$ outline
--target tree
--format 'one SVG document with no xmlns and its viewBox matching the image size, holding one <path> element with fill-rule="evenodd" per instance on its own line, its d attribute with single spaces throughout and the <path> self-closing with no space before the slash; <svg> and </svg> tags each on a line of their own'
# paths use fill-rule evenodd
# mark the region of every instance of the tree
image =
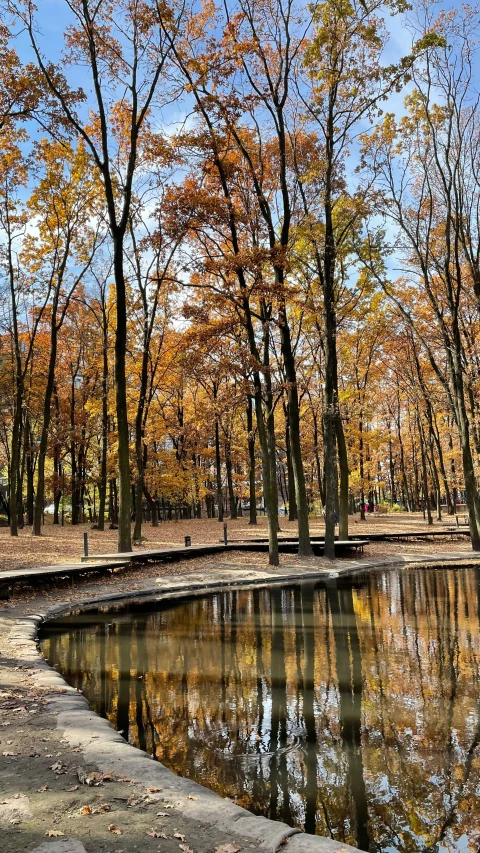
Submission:
<svg viewBox="0 0 480 853">
<path fill-rule="evenodd" d="M 83 120 L 79 111 L 79 102 L 86 99 L 83 93 L 73 92 L 64 76 L 44 56 L 36 24 L 36 9 L 31 0 L 11 3 L 12 9 L 27 28 L 38 66 L 49 91 L 60 107 L 72 132 L 82 139 L 100 176 L 112 243 L 113 268 L 116 293 L 115 362 L 116 411 L 118 438 L 119 505 L 118 548 L 120 552 L 131 551 L 131 504 L 129 438 L 125 364 L 127 344 L 127 303 L 124 261 L 124 247 L 131 211 L 135 177 L 139 169 L 139 157 L 143 134 L 147 127 L 149 115 L 156 105 L 155 99 L 169 55 L 169 47 L 155 21 L 154 10 L 156 4 L 120 0 L 113 6 L 108 1 L 63 0 L 70 10 L 72 23 L 65 34 L 66 51 L 63 67 L 67 69 L 80 65 L 88 69 L 91 87 L 88 100 L 89 118 Z"/>
</svg>

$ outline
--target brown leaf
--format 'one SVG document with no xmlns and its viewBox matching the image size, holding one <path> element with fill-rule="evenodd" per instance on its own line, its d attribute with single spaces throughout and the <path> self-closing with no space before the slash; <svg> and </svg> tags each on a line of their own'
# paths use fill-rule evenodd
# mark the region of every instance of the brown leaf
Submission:
<svg viewBox="0 0 480 853">
<path fill-rule="evenodd" d="M 121 835 L 122 833 L 122 829 L 114 824 L 110 824 L 107 829 L 112 833 L 117 835 Z"/>
<path fill-rule="evenodd" d="M 46 784 L 44 785 L 38 789 L 37 788 L 37 793 L 41 793 L 47 791 L 49 788 L 48 784 Z"/>
<path fill-rule="evenodd" d="M 150 787 L 146 788 L 146 790 L 148 793 L 156 793 L 161 792 L 162 789 L 158 787 Z"/>
<path fill-rule="evenodd" d="M 215 853 L 238 853 L 242 849 L 234 843 L 226 843 L 215 848 Z"/>
<path fill-rule="evenodd" d="M 161 836 L 153 827 L 151 830 L 146 832 L 146 835 L 153 838 L 160 838 Z"/>
<path fill-rule="evenodd" d="M 173 837 L 183 842 L 185 841 L 185 835 L 180 834 L 182 833 L 175 832 Z"/>
<path fill-rule="evenodd" d="M 74 785 L 66 789 L 67 792 L 73 792 L 77 790 L 78 790 L 79 785 Z"/>
<path fill-rule="evenodd" d="M 112 770 L 106 772 L 102 774 L 102 781 L 107 782 L 111 782 L 115 781 L 113 777 L 114 772 L 113 768 Z"/>
<path fill-rule="evenodd" d="M 111 805 L 108 803 L 104 803 L 97 806 L 93 807 L 91 811 L 92 814 L 102 814 L 111 810 Z"/>
<path fill-rule="evenodd" d="M 65 836 L 63 832 L 59 830 L 49 830 L 45 832 L 45 836 L 50 837 L 60 837 Z"/>
<path fill-rule="evenodd" d="M 189 847 L 188 844 L 179 844 L 179 848 L 184 852 L 182 853 L 194 853 L 193 848 Z"/>
<path fill-rule="evenodd" d="M 80 808 L 78 813 L 81 815 L 85 815 L 93 813 L 92 812 L 91 807 L 87 805 Z"/>
</svg>

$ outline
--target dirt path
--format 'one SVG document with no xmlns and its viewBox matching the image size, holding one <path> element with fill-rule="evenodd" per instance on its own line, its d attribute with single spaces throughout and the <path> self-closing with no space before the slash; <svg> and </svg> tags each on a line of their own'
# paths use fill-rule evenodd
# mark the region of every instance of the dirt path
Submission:
<svg viewBox="0 0 480 853">
<path fill-rule="evenodd" d="M 17 538 L 11 538 L 7 527 L 0 528 L 0 571 L 28 566 L 39 566 L 69 562 L 78 562 L 83 551 L 83 533 L 88 532 L 90 554 L 99 554 L 117 551 L 117 532 L 109 530 L 102 532 L 92 529 L 90 525 L 68 526 L 62 527 L 47 523 L 43 528 L 41 537 L 32 537 L 30 528 L 21 529 Z M 223 534 L 223 525 L 215 520 L 202 519 L 160 523 L 156 528 L 145 524 L 143 530 L 145 541 L 135 549 L 142 550 L 163 546 L 177 546 L 184 545 L 185 536 L 190 536 L 193 544 L 208 544 L 221 541 Z M 350 534 L 358 538 L 385 531 L 402 532 L 408 526 L 420 531 L 428 530 L 421 513 L 412 514 L 398 513 L 387 517 L 371 514 L 363 523 L 357 515 L 350 518 Z M 256 527 L 250 527 L 246 517 L 233 521 L 227 520 L 229 538 L 253 538 L 267 535 L 267 520 L 261 516 Z M 324 535 L 323 518 L 315 518 L 310 521 L 311 534 Z M 280 517 L 282 533 L 297 533 L 297 524 Z M 453 526 L 455 520 L 446 516 L 442 522 L 435 522 L 433 529 L 444 529 L 446 525 Z"/>
</svg>

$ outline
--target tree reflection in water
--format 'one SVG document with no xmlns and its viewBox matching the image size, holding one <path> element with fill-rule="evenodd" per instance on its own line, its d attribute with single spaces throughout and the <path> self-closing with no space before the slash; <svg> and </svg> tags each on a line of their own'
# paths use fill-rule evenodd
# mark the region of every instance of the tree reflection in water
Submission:
<svg viewBox="0 0 480 853">
<path fill-rule="evenodd" d="M 46 625 L 42 645 L 46 657 L 87 697 L 91 705 L 130 740 L 178 773 L 206 785 L 255 812 L 371 851 L 450 851 L 478 849 L 480 836 L 480 575 L 477 568 L 442 571 L 410 571 L 370 574 L 351 583 L 341 580 L 283 588 L 232 590 L 186 601 L 74 616 Z"/>
</svg>

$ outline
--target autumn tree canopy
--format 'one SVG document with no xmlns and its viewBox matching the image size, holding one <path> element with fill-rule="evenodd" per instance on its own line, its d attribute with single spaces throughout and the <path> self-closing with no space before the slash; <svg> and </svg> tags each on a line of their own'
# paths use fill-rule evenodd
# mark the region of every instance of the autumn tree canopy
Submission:
<svg viewBox="0 0 480 853">
<path fill-rule="evenodd" d="M 480 550 L 479 458 L 480 134 L 476 16 L 468 6 L 440 12 L 424 3 L 413 9 L 401 0 L 331 0 L 307 5 L 295 0 L 238 0 L 221 6 L 145 0 L 62 0 L 63 39 L 49 39 L 47 6 L 21 0 L 0 3 L 0 193 L 1 381 L 0 455 L 11 534 L 27 523 L 40 536 L 44 509 L 52 503 L 54 524 L 68 506 L 70 523 L 116 524 L 120 552 L 142 537 L 142 524 L 180 517 L 225 517 L 247 512 L 253 525 L 260 507 L 267 513 L 271 564 L 278 563 L 279 509 L 298 521 L 300 555 L 311 554 L 309 516 L 325 513 L 327 556 L 334 557 L 336 517 L 342 539 L 348 536 L 348 514 L 384 507 L 454 513 L 459 500 L 467 503 L 473 549 Z M 392 34 L 400 26 L 409 47 L 401 52 Z"/>
</svg>

